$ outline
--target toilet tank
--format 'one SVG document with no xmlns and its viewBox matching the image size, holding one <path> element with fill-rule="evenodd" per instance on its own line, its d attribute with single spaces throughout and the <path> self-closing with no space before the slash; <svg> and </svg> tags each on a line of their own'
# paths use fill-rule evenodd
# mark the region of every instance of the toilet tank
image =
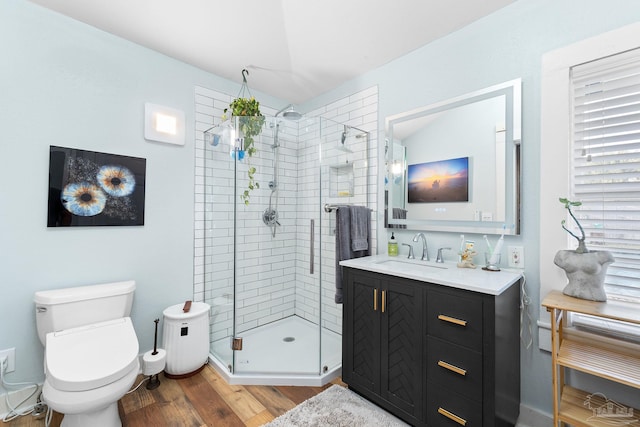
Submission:
<svg viewBox="0 0 640 427">
<path fill-rule="evenodd" d="M 135 286 L 135 281 L 124 281 L 111 283 L 50 290 L 36 292 L 34 298 L 36 310 L 36 323 L 38 335 L 44 346 L 47 333 L 130 316 Z"/>
</svg>

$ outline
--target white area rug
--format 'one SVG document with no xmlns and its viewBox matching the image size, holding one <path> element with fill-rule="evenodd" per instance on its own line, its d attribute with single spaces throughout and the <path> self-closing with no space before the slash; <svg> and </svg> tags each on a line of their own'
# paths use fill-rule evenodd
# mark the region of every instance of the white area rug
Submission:
<svg viewBox="0 0 640 427">
<path fill-rule="evenodd" d="M 262 427 L 369 427 L 373 426 L 386 427 L 404 427 L 408 425 L 382 409 L 351 391 L 341 386 L 334 385 L 304 402 Z"/>
</svg>

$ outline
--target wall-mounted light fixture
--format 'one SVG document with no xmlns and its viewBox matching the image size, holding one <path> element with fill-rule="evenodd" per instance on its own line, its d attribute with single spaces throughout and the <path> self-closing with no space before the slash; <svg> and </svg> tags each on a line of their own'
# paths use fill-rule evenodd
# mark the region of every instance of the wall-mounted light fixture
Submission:
<svg viewBox="0 0 640 427">
<path fill-rule="evenodd" d="M 144 137 L 148 140 L 169 143 L 179 145 L 185 145 L 185 113 L 179 110 L 163 106 L 150 103 L 145 103 L 145 116 Z"/>
</svg>

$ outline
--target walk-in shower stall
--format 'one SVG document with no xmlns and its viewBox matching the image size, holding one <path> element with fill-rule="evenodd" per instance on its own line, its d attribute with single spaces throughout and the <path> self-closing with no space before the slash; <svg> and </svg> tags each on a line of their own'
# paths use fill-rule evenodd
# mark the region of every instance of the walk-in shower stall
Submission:
<svg viewBox="0 0 640 427">
<path fill-rule="evenodd" d="M 368 205 L 368 171 L 369 136 L 365 131 L 320 117 L 304 118 L 290 108 L 286 108 L 269 117 L 233 117 L 205 132 L 204 186 L 205 262 L 205 301 L 211 305 L 211 357 L 214 365 L 231 384 L 266 384 L 319 385 L 327 382 L 340 373 L 341 353 L 342 306 L 335 303 L 335 214 L 324 206 Z M 260 131 L 253 135 L 257 119 Z"/>
</svg>

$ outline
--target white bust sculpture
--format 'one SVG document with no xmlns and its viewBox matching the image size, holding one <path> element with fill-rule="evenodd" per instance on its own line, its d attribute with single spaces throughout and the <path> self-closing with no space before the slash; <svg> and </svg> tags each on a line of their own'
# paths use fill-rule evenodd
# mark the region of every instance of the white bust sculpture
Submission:
<svg viewBox="0 0 640 427">
<path fill-rule="evenodd" d="M 607 251 L 596 251 L 583 253 L 579 253 L 573 250 L 559 250 L 554 259 L 554 263 L 565 271 L 568 279 L 568 283 L 562 292 L 567 295 L 583 299 L 598 301 L 606 301 L 607 297 L 604 288 L 604 280 L 608 266 L 615 261 L 611 253 Z"/>
</svg>

